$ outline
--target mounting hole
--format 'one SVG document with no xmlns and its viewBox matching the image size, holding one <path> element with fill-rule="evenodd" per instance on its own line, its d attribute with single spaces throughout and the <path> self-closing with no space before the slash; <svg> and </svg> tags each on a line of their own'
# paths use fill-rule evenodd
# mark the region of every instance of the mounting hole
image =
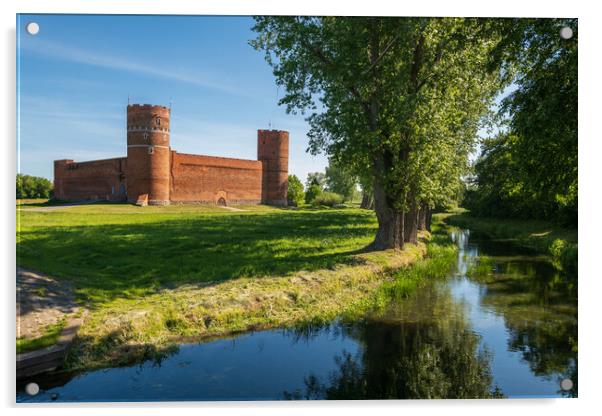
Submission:
<svg viewBox="0 0 602 416">
<path fill-rule="evenodd" d="M 573 31 L 570 27 L 566 26 L 562 28 L 561 27 L 560 34 L 561 38 L 565 39 L 566 40 L 570 39 L 573 35 Z"/>
<path fill-rule="evenodd" d="M 25 388 L 26 393 L 31 396 L 34 396 L 38 394 L 40 389 L 38 384 L 33 382 L 32 383 L 28 383 Z"/>
<path fill-rule="evenodd" d="M 38 23 L 34 22 L 31 22 L 26 25 L 26 31 L 31 35 L 36 35 L 39 33 L 40 27 Z"/>
<path fill-rule="evenodd" d="M 571 379 L 565 378 L 567 379 L 563 379 L 560 384 L 562 390 L 567 391 L 571 390 L 573 386 L 573 383 Z"/>
</svg>

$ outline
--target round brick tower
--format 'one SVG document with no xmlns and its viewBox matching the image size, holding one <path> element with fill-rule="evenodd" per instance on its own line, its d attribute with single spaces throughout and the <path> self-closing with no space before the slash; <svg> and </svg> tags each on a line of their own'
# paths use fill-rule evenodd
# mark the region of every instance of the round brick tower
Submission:
<svg viewBox="0 0 602 416">
<path fill-rule="evenodd" d="M 288 179 L 289 139 L 289 133 L 286 131 L 274 130 L 258 130 L 258 160 L 262 162 L 263 166 L 262 183 L 262 203 L 274 205 L 287 205 Z"/>
<path fill-rule="evenodd" d="M 126 175 L 127 187 L 127 198 L 129 203 L 135 203 L 140 195 L 148 194 L 148 205 L 168 205 L 170 201 L 170 109 L 164 106 L 132 104 L 127 106 L 127 171 Z"/>
</svg>

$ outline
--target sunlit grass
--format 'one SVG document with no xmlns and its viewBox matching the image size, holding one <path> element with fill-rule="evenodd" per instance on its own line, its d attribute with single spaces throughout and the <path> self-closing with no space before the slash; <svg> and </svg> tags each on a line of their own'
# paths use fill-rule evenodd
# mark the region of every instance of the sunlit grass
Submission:
<svg viewBox="0 0 602 416">
<path fill-rule="evenodd" d="M 425 255 L 425 245 L 407 245 L 403 251 L 363 252 L 377 231 L 374 212 L 355 208 L 333 209 L 283 209 L 261 206 L 244 207 L 245 212 L 235 212 L 213 207 L 194 206 L 140 207 L 121 204 L 95 204 L 47 212 L 22 212 L 18 241 L 18 265 L 42 271 L 60 280 L 67 280 L 90 311 L 71 350 L 66 368 L 76 369 L 128 364 L 163 353 L 182 340 L 221 336 L 247 330 L 328 322 L 344 314 L 358 316 L 388 299 L 406 296 L 419 285 L 421 278 L 435 278 L 450 270 L 447 260 L 453 249 L 444 245 L 447 238 L 444 232 L 432 235 L 427 261 L 410 266 Z"/>
<path fill-rule="evenodd" d="M 277 276 L 300 270 L 313 270 L 331 267 L 350 258 L 372 241 L 377 226 L 373 212 L 358 209 L 322 210 L 286 210 L 261 206 L 243 207 L 244 212 L 233 212 L 215 207 L 194 206 L 140 207 L 122 204 L 95 204 L 86 206 L 78 206 L 58 211 L 34 212 L 21 211 L 17 240 L 17 259 L 20 266 L 43 271 L 59 279 L 68 280 L 75 284 L 77 296 L 88 302 L 98 303 L 125 296 L 141 296 L 152 293 L 161 287 L 176 287 L 182 284 L 215 282 L 235 278 Z"/>
</svg>

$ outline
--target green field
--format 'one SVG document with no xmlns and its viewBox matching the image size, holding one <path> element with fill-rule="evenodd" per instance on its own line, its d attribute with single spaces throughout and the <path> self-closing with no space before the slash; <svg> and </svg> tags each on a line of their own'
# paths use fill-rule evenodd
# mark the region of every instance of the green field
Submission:
<svg viewBox="0 0 602 416">
<path fill-rule="evenodd" d="M 369 306 L 369 300 L 387 293 L 405 293 L 417 284 L 417 278 L 400 274 L 398 288 L 390 278 L 393 272 L 418 260 L 425 254 L 425 244 L 409 245 L 402 251 L 365 252 L 365 248 L 373 240 L 377 225 L 374 212 L 356 208 L 290 209 L 261 206 L 241 206 L 242 211 L 232 211 L 217 207 L 195 206 L 139 207 L 122 204 L 94 204 L 57 209 L 35 200 L 18 207 L 17 259 L 19 266 L 43 272 L 60 281 L 69 282 L 79 300 L 89 311 L 69 356 L 67 369 L 76 369 L 126 364 L 161 355 L 183 339 L 222 336 L 241 331 L 281 326 L 302 325 L 328 321 L 351 311 L 357 314 Z M 385 292 L 378 291 L 387 277 L 389 282 Z"/>
<path fill-rule="evenodd" d="M 167 207 L 140 207 L 117 204 L 95 204 L 45 212 L 28 212 L 26 207 L 19 210 L 17 257 L 19 265 L 48 273 L 54 277 L 67 279 L 75 284 L 79 296 L 88 301 L 100 302 L 117 297 L 140 296 L 154 291 L 160 287 L 173 287 L 188 283 L 215 282 L 234 278 L 284 275 L 295 271 L 327 268 L 347 259 L 370 243 L 375 233 L 376 221 L 372 212 L 356 209 L 324 210 L 288 210 L 261 206 L 243 207 L 244 212 L 233 212 L 214 207 L 171 206 Z"/>
</svg>

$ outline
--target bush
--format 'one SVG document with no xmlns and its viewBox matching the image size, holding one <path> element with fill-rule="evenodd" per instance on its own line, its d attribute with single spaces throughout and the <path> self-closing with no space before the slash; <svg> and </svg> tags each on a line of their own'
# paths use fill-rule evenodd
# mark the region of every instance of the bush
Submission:
<svg viewBox="0 0 602 416">
<path fill-rule="evenodd" d="M 47 199 L 51 197 L 52 187 L 52 182 L 45 178 L 32 176 L 28 175 L 18 174 L 16 178 L 16 199 L 28 199 L 45 198 Z"/>
<path fill-rule="evenodd" d="M 310 185 L 305 193 L 305 202 L 309 204 L 309 203 L 313 203 L 313 202 L 317 197 L 323 193 L 323 191 L 321 187 L 320 186 L 316 184 L 311 184 L 313 185 Z"/>
<path fill-rule="evenodd" d="M 298 206 L 303 203 L 304 197 L 304 189 L 303 185 L 299 179 L 296 175 L 288 175 L 288 192 L 287 197 L 288 205 L 293 206 Z"/>
<path fill-rule="evenodd" d="M 336 193 L 330 192 L 322 192 L 313 199 L 311 203 L 315 206 L 326 206 L 333 207 L 336 205 L 341 205 L 344 199 L 342 195 Z"/>
</svg>

